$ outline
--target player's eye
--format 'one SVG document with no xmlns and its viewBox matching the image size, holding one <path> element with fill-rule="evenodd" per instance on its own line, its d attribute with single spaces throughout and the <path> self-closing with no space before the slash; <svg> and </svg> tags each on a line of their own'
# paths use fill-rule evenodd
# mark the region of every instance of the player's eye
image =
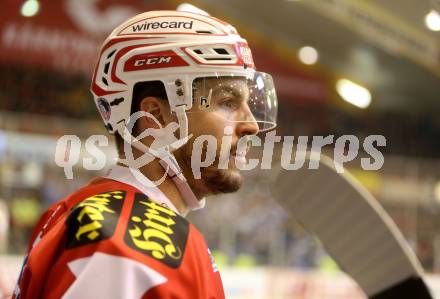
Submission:
<svg viewBox="0 0 440 299">
<path fill-rule="evenodd" d="M 234 111 L 238 109 L 239 109 L 240 105 L 240 101 L 235 98 L 231 97 L 230 97 L 222 100 L 220 104 L 221 107 L 229 110 Z"/>
</svg>

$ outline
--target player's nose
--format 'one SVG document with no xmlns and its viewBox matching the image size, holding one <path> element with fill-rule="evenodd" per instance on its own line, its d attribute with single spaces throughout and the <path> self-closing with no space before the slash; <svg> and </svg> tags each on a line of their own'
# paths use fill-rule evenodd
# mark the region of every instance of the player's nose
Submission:
<svg viewBox="0 0 440 299">
<path fill-rule="evenodd" d="M 246 120 L 241 121 L 237 123 L 236 130 L 236 134 L 241 137 L 243 136 L 250 135 L 255 135 L 259 132 L 259 127 L 257 122 L 253 116 L 252 113 L 249 118 Z"/>
<path fill-rule="evenodd" d="M 256 135 L 259 131 L 259 127 L 257 122 L 250 108 L 247 104 L 247 103 L 241 107 L 240 115 L 239 119 L 240 119 L 236 127 L 237 132 L 236 132 L 238 136 L 252 135 Z"/>
</svg>

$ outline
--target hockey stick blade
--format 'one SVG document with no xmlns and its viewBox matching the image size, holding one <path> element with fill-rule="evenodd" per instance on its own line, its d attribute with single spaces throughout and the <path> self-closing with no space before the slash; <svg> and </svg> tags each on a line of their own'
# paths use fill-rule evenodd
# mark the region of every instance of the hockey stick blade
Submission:
<svg viewBox="0 0 440 299">
<path fill-rule="evenodd" d="M 319 169 L 306 169 L 311 157 L 308 153 L 305 166 L 298 170 L 280 170 L 272 188 L 274 197 L 287 211 L 291 216 L 309 232 L 317 236 L 328 253 L 338 264 L 340 268 L 355 280 L 369 298 L 376 299 L 428 299 L 432 298 L 421 276 L 422 267 L 401 233 L 388 214 L 372 195 L 346 171 L 341 174 L 336 171 L 333 160 L 323 155 L 314 159 L 319 159 Z"/>
</svg>

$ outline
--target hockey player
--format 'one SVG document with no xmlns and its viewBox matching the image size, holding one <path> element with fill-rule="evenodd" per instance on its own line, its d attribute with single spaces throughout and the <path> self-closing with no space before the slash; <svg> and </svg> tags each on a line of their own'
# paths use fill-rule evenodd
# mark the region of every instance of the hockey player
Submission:
<svg viewBox="0 0 440 299">
<path fill-rule="evenodd" d="M 205 195 L 237 191 L 243 181 L 236 165 L 245 162 L 246 149 L 239 149 L 239 139 L 275 127 L 277 99 L 270 75 L 256 72 L 248 44 L 231 25 L 210 16 L 174 11 L 154 11 L 138 15 L 117 27 L 104 42 L 94 74 L 91 89 L 96 104 L 108 131 L 115 135 L 120 159 L 106 177 L 99 178 L 54 205 L 42 216 L 34 232 L 13 298 L 191 298 L 225 298 L 220 277 L 202 235 L 184 217 L 189 211 L 203 207 Z M 200 178 L 193 175 L 191 157 L 198 149 L 194 140 L 205 135 L 212 136 L 217 143 L 213 151 L 203 148 L 200 152 L 205 161 L 214 152 L 213 163 L 202 168 Z M 220 159 L 221 148 L 228 148 L 229 159 Z M 228 135 L 229 145 L 220 147 L 224 135 Z"/>
</svg>

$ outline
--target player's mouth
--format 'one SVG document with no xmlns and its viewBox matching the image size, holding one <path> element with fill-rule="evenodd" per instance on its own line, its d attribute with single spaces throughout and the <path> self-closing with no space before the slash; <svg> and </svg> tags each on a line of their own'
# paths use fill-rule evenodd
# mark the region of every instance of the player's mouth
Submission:
<svg viewBox="0 0 440 299">
<path fill-rule="evenodd" d="M 234 155 L 235 159 L 236 166 L 238 167 L 246 165 L 247 161 L 247 157 L 246 159 L 245 155 Z"/>
<path fill-rule="evenodd" d="M 247 160 L 246 155 L 248 152 L 249 148 L 246 148 L 240 151 L 236 150 L 231 153 L 231 159 L 235 160 L 235 166 L 238 167 L 243 166 L 247 164 Z"/>
</svg>

